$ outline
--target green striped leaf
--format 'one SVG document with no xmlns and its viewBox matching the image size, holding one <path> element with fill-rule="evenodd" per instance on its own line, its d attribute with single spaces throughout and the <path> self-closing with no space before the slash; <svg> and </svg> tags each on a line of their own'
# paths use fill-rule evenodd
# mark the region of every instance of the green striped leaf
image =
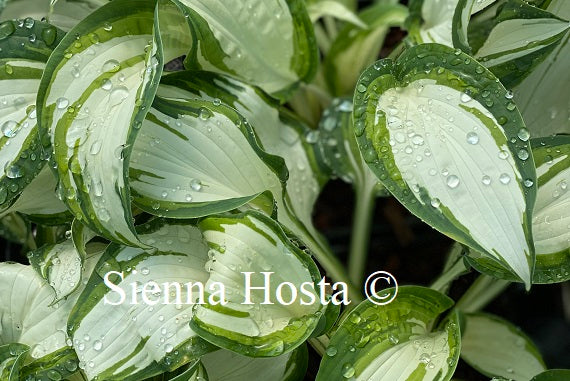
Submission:
<svg viewBox="0 0 570 381">
<path fill-rule="evenodd" d="M 134 145 L 130 171 L 131 185 L 135 204 L 147 212 L 175 218 L 199 217 L 234 209 L 245 204 L 268 189 L 279 195 L 287 174 L 282 159 L 269 155 L 262 151 L 248 122 L 234 110 L 227 106 L 204 100 L 169 100 L 157 96 L 143 126 L 142 131 Z"/>
<path fill-rule="evenodd" d="M 310 82 L 316 71 L 318 60 L 318 51 L 310 20 L 303 0 L 258 0 L 249 2 L 240 0 L 229 3 L 219 0 L 214 1 L 196 0 L 178 0 L 185 6 L 194 41 L 185 62 L 186 68 L 203 69 L 230 74 L 248 83 L 258 86 L 268 93 L 280 98 L 286 98 L 294 85 L 300 81 Z"/>
<path fill-rule="evenodd" d="M 215 304 L 211 299 L 195 308 L 190 327 L 202 337 L 219 346 L 247 356 L 260 357 L 277 356 L 290 351 L 302 344 L 316 327 L 324 308 L 320 301 L 319 287 L 315 285 L 319 280 L 318 269 L 310 257 L 290 242 L 278 223 L 263 214 L 251 211 L 244 214 L 204 218 L 198 225 L 210 247 L 211 259 L 207 265 L 210 275 L 205 287 L 212 290 L 218 282 L 225 285 L 225 295 L 217 295 Z"/>
<path fill-rule="evenodd" d="M 145 379 L 145 381 L 208 381 L 210 380 L 206 371 L 200 360 L 194 362 L 181 367 L 172 372 L 168 372 L 154 377 Z"/>
<path fill-rule="evenodd" d="M 1 13 L 0 21 L 22 19 L 29 17 L 36 20 L 39 20 L 46 16 L 49 10 L 50 1 L 36 0 L 4 0 L 5 6 Z"/>
<path fill-rule="evenodd" d="M 128 183 L 128 163 L 135 137 L 151 104 L 162 68 L 162 45 L 157 30 L 153 35 L 154 2 L 139 0 L 120 0 L 111 2 L 93 12 L 70 31 L 53 52 L 48 62 L 41 84 L 37 102 L 44 150 L 50 154 L 50 160 L 56 168 L 64 195 L 64 201 L 72 213 L 93 230 L 111 240 L 135 245 L 140 244 L 136 238 L 132 221 Z"/>
<path fill-rule="evenodd" d="M 0 376 L 2 380 L 11 381 L 20 381 L 20 370 L 26 355 L 29 350 L 29 347 L 25 345 L 16 343 L 0 345 Z"/>
<path fill-rule="evenodd" d="M 453 305 L 453 301 L 439 292 L 418 286 L 404 286 L 399 288 L 396 298 L 390 303 L 382 306 L 374 304 L 368 300 L 361 303 L 349 313 L 332 336 L 325 355 L 322 360 L 316 380 L 339 381 L 346 379 L 383 381 L 426 380 L 450 380 L 457 364 L 460 350 L 460 342 L 459 321 L 457 313 L 452 313 L 450 318 L 442 322 L 436 330 L 431 329 L 438 316 Z M 380 292 L 391 293 L 393 289 Z"/>
<path fill-rule="evenodd" d="M 511 88 L 518 83 L 532 71 L 559 43 L 570 28 L 570 24 L 552 14 L 529 5 L 524 0 L 508 0 L 498 11 L 483 43 L 475 52 L 474 57 L 495 74 L 507 88 Z M 454 39 L 455 46 L 469 53 L 471 51 L 467 39 L 468 10 L 475 0 L 462 0 L 458 9 L 465 3 L 462 13 L 456 12 L 453 22 L 459 24 Z"/>
<path fill-rule="evenodd" d="M 211 345 L 205 342 L 187 325 L 192 315 L 192 307 L 200 295 L 199 287 L 192 285 L 206 282 L 208 275 L 204 267 L 208 257 L 208 248 L 196 227 L 184 223 L 168 222 L 157 219 L 136 228 L 142 242 L 157 249 L 153 253 L 137 248 L 113 244 L 109 246 L 97 266 L 69 317 L 68 334 L 73 338 L 73 346 L 89 380 L 97 378 L 101 380 L 139 380 L 175 369 L 213 349 Z"/>
<path fill-rule="evenodd" d="M 57 197 L 56 192 L 57 180 L 51 170 L 48 166 L 44 166 L 38 174 L 23 191 L 14 203 L 7 209 L 0 213 L 0 218 L 12 212 L 18 212 L 24 214 L 33 221 L 44 224 L 53 224 L 58 225 L 72 219 L 64 203 Z"/>
<path fill-rule="evenodd" d="M 163 78 L 157 94 L 166 98 L 187 99 L 198 98 L 225 104 L 237 110 L 250 124 L 265 151 L 270 154 L 283 157 L 289 173 L 286 184 L 284 201 L 278 200 L 281 210 L 286 207 L 281 203 L 286 203 L 287 207 L 302 223 L 313 237 L 319 236 L 312 224 L 312 214 L 313 206 L 326 179 L 322 173 L 313 153 L 314 133 L 283 108 L 279 108 L 268 96 L 259 89 L 227 76 L 206 72 L 180 72 L 171 74 Z M 281 191 L 272 190 L 275 198 L 280 198 Z M 286 212 L 282 210 L 278 217 Z M 296 231 L 294 227 L 289 228 Z"/>
<path fill-rule="evenodd" d="M 536 255 L 535 283 L 545 283 L 562 282 L 570 279 L 570 230 L 568 226 L 570 222 L 570 136 L 558 136 L 550 138 L 534 139 L 532 142 L 537 171 L 538 186 L 537 199 L 533 216 L 533 230 Z"/>
<path fill-rule="evenodd" d="M 532 212 L 536 195 L 536 177 L 533 159 L 528 140 L 529 134 L 510 95 L 491 73 L 465 54 L 442 45 L 428 44 L 413 47 L 402 54 L 397 61 L 382 60 L 364 72 L 355 92 L 355 132 L 364 158 L 389 191 L 413 213 L 441 232 L 485 255 L 490 260 L 514 271 L 529 288 L 531 281 L 534 259 L 531 225 Z"/>
<path fill-rule="evenodd" d="M 244 381 L 255 380 L 288 381 L 297 381 L 303 379 L 306 373 L 308 358 L 307 345 L 301 345 L 295 350 L 279 356 L 270 358 L 256 358 L 248 357 L 226 350 L 220 350 L 207 354 L 201 358 L 201 362 L 205 367 L 208 373 L 208 381 Z"/>
<path fill-rule="evenodd" d="M 547 369 L 538 350 L 529 338 L 519 329 L 501 318 L 487 314 L 477 314 L 466 314 L 463 334 L 461 340 L 461 358 L 480 372 L 490 377 L 504 377 L 508 379 L 523 380 L 529 380 L 534 376 Z"/>
<path fill-rule="evenodd" d="M 543 62 L 538 65 L 529 76 L 514 88 L 515 99 L 521 110 L 524 119 L 533 137 L 549 136 L 556 133 L 570 134 L 569 114 L 570 106 L 570 98 L 568 90 L 570 83 L 570 71 L 565 69 L 570 66 L 570 34 L 568 30 L 559 43 Z M 565 20 L 570 20 L 570 2 L 563 0 L 551 0 L 546 10 Z"/>
<path fill-rule="evenodd" d="M 52 50 L 63 37 L 63 32 L 48 24 L 28 18 L 24 20 L 6 21 L 0 24 L 0 184 L 0 208 L 6 210 L 17 198 L 43 167 L 44 163 L 39 143 L 35 103 L 37 93 L 45 64 Z"/>
<path fill-rule="evenodd" d="M 342 96 L 350 94 L 354 91 L 355 84 L 360 73 L 377 59 L 384 42 L 385 37 L 391 27 L 401 26 L 407 15 L 407 7 L 397 4 L 378 3 L 362 11 L 359 16 L 366 25 L 366 29 L 355 25 L 347 25 L 341 29 L 325 58 L 323 66 L 324 75 L 331 93 L 336 96 Z"/>
</svg>

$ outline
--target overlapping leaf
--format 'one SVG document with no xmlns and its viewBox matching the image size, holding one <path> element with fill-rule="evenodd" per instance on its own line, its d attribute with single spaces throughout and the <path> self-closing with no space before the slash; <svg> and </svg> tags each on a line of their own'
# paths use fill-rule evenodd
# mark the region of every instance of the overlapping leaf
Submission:
<svg viewBox="0 0 570 381">
<path fill-rule="evenodd" d="M 45 64 L 52 51 L 63 37 L 63 32 L 48 24 L 28 18 L 15 21 L 6 21 L 0 24 L 0 151 L 1 158 L 0 167 L 0 208 L 6 210 L 16 199 L 42 168 L 45 163 L 38 140 L 37 114 L 35 108 L 36 96 Z"/>
<path fill-rule="evenodd" d="M 212 258 L 207 265 L 210 275 L 205 288 L 213 288 L 217 282 L 225 285 L 226 304 L 214 303 L 210 299 L 204 304 L 197 305 L 190 326 L 203 337 L 217 345 L 245 355 L 257 357 L 276 356 L 289 352 L 303 343 L 315 328 L 324 309 L 320 301 L 319 288 L 315 285 L 319 280 L 319 272 L 311 258 L 292 244 L 278 224 L 268 217 L 257 212 L 249 212 L 245 214 L 223 217 L 208 217 L 198 223 L 211 249 Z M 219 294 L 217 299 L 223 300 Z"/>
<path fill-rule="evenodd" d="M 198 68 L 231 74 L 244 81 L 258 86 L 277 97 L 286 98 L 292 86 L 301 80 L 309 82 L 315 73 L 318 60 L 316 42 L 310 20 L 303 0 L 257 0 L 247 2 L 242 0 L 229 3 L 221 0 L 212 1 L 198 0 L 178 0 L 185 6 L 193 36 L 192 49 L 185 61 L 186 68 Z"/>
<path fill-rule="evenodd" d="M 50 57 L 41 84 L 37 102 L 44 150 L 51 155 L 51 161 L 56 168 L 68 208 L 93 230 L 112 240 L 125 243 L 139 244 L 133 228 L 128 185 L 128 162 L 134 139 L 153 98 L 162 68 L 162 48 L 159 32 L 153 33 L 155 3 L 141 0 L 120 0 L 111 2 L 93 12 L 70 31 L 57 47 Z"/>
<path fill-rule="evenodd" d="M 459 358 L 460 346 L 459 320 L 457 314 L 453 313 L 448 321 L 444 321 L 437 329 L 432 330 L 432 325 L 438 316 L 453 305 L 453 301 L 437 291 L 415 286 L 404 286 L 399 288 L 397 296 L 390 304 L 379 306 L 367 300 L 358 305 L 344 320 L 331 338 L 330 343 L 322 360 L 317 377 L 318 381 L 322 380 L 333 381 L 345 379 L 387 381 L 451 379 Z M 382 292 L 394 292 L 393 288 Z"/>
</svg>

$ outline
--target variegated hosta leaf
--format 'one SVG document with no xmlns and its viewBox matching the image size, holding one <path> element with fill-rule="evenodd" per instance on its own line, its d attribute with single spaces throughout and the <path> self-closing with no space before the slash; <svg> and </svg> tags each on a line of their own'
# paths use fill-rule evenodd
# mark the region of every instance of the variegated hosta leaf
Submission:
<svg viewBox="0 0 570 381">
<path fill-rule="evenodd" d="M 480 314 L 466 314 L 463 334 L 461 340 L 461 358 L 480 372 L 490 377 L 501 376 L 509 379 L 522 380 L 529 380 L 534 376 L 547 369 L 538 350 L 529 338 L 519 329 L 503 319 L 490 315 Z"/>
<path fill-rule="evenodd" d="M 281 98 L 286 98 L 292 86 L 301 80 L 309 83 L 315 73 L 318 62 L 318 52 L 312 26 L 303 0 L 261 0 L 247 1 L 241 0 L 230 2 L 219 0 L 178 0 L 185 5 L 194 40 L 191 51 L 184 62 L 188 68 L 197 69 L 201 68 L 230 74 L 244 81 L 258 86 L 267 92 Z"/>
<path fill-rule="evenodd" d="M 30 347 L 29 353 L 31 362 L 27 361 L 25 367 L 22 371 L 22 379 L 26 379 L 25 375 L 32 374 L 38 379 L 48 379 L 50 372 L 54 377 L 57 372 L 61 378 L 76 371 L 78 367 L 78 362 L 71 346 L 71 341 L 66 334 L 67 322 L 69 314 L 78 299 L 79 292 L 73 293 L 66 299 L 54 304 L 56 295 L 53 289 L 32 267 L 14 263 L 0 263 L 0 316 L 3 316 L 0 324 L 0 345 L 15 343 L 23 344 Z M 83 271 L 84 276 L 88 277 L 102 252 L 95 248 L 86 259 Z"/>
<path fill-rule="evenodd" d="M 277 356 L 292 350 L 304 342 L 315 328 L 324 309 L 320 301 L 319 287 L 315 284 L 319 281 L 319 273 L 315 264 L 309 256 L 292 244 L 277 222 L 260 213 L 252 211 L 244 214 L 205 218 L 198 225 L 210 247 L 211 261 L 207 264 L 210 274 L 205 288 L 211 289 L 218 282 L 225 284 L 225 305 L 215 304 L 211 300 L 196 306 L 190 325 L 200 336 L 221 347 L 242 354 L 255 357 Z"/>
<path fill-rule="evenodd" d="M 323 17 L 327 16 L 351 23 L 358 27 L 365 29 L 368 27 L 361 19 L 341 2 L 334 0 L 322 0 L 306 4 L 311 21 L 314 23 Z"/>
<path fill-rule="evenodd" d="M 287 206 L 294 214 L 314 236 L 318 236 L 312 224 L 312 210 L 321 188 L 326 180 L 320 172 L 320 168 L 316 162 L 311 145 L 314 141 L 314 134 L 303 124 L 299 122 L 290 114 L 281 109 L 260 90 L 230 77 L 208 72 L 189 72 L 172 73 L 162 79 L 157 94 L 166 98 L 191 99 L 196 97 L 228 105 L 235 109 L 249 122 L 265 151 L 283 158 L 289 173 L 285 189 Z M 273 196 L 278 197 L 279 193 Z"/>
<path fill-rule="evenodd" d="M 135 137 L 151 104 L 162 68 L 162 46 L 158 32 L 153 34 L 154 2 L 141 0 L 116 0 L 103 6 L 92 13 L 71 30 L 54 51 L 49 60 L 41 84 L 37 102 L 44 150 L 50 153 L 64 191 L 64 200 L 74 215 L 93 230 L 111 240 L 135 245 L 139 244 L 134 232 L 128 184 L 128 162 Z"/>
<path fill-rule="evenodd" d="M 39 173 L 24 190 L 16 201 L 7 209 L 0 213 L 0 218 L 12 212 L 18 212 L 27 215 L 30 219 L 43 224 L 54 224 L 58 225 L 70 219 L 70 215 L 67 211 L 65 204 L 57 197 L 56 192 L 57 181 L 54 174 L 48 166 L 44 166 Z"/>
<path fill-rule="evenodd" d="M 24 219 L 19 213 L 10 213 L 0 219 L 0 236 L 8 241 L 14 242 L 28 248 L 35 248 L 35 244 L 31 224 L 28 220 Z"/>
<path fill-rule="evenodd" d="M 529 134 L 519 113 L 509 94 L 493 75 L 467 55 L 439 44 L 426 44 L 413 47 L 404 52 L 397 61 L 382 60 L 364 72 L 355 92 L 355 132 L 364 158 L 389 191 L 412 212 L 440 231 L 486 255 L 490 259 L 514 271 L 530 287 L 534 256 L 530 222 L 536 194 L 536 176 L 529 141 Z"/>
<path fill-rule="evenodd" d="M 130 169 L 131 185 L 135 204 L 146 212 L 177 218 L 199 217 L 234 209 L 253 199 L 266 190 L 279 193 L 286 175 L 286 170 L 281 159 L 267 154 L 259 148 L 250 125 L 234 110 L 227 106 L 201 100 L 169 100 L 157 96 L 134 145 Z"/>
<path fill-rule="evenodd" d="M 207 354 L 200 359 L 207 371 L 209 381 L 239 381 L 260 380 L 283 381 L 297 381 L 303 379 L 307 370 L 308 354 L 307 347 L 303 344 L 293 351 L 287 353 L 273 358 L 256 358 L 248 357 L 226 350 L 220 350 Z"/>
<path fill-rule="evenodd" d="M 110 380 L 139 380 L 174 369 L 211 350 L 212 346 L 200 339 L 187 325 L 192 315 L 192 305 L 199 296 L 199 287 L 192 285 L 206 282 L 208 274 L 204 267 L 208 257 L 208 248 L 197 228 L 186 224 L 168 223 L 162 220 L 155 220 L 137 228 L 141 241 L 157 250 L 152 254 L 142 249 L 112 244 L 103 256 L 70 315 L 68 333 L 73 339 L 74 348 L 89 379 Z"/>
<path fill-rule="evenodd" d="M 331 338 L 330 343 L 322 360 L 317 377 L 317 381 L 366 380 L 384 381 L 423 380 L 449 380 L 453 374 L 459 357 L 460 347 L 459 319 L 457 313 L 452 313 L 450 318 L 436 329 L 432 331 L 431 327 L 438 316 L 453 305 L 453 300 L 434 290 L 416 286 L 404 286 L 399 288 L 396 298 L 390 304 L 379 306 L 368 300 L 361 303 L 345 318 Z"/>
<path fill-rule="evenodd" d="M 359 15 L 367 27 L 363 28 L 353 25 L 346 25 L 339 33 L 332 45 L 325 59 L 323 68 L 327 83 L 333 95 L 338 96 L 344 96 L 352 93 L 359 75 L 363 70 L 377 59 L 385 37 L 391 27 L 402 25 L 407 15 L 407 8 L 398 4 L 389 4 L 384 2 L 367 8 Z"/>
<path fill-rule="evenodd" d="M 451 47 L 454 46 L 453 41 L 453 20 L 455 12 L 462 12 L 464 7 L 464 2 L 459 0 L 411 0 L 409 5 L 410 9 L 410 17 L 407 22 L 409 25 L 410 39 L 415 43 L 437 43 L 446 45 Z M 489 7 L 494 4 L 497 0 L 476 0 L 476 2 L 470 10 L 469 15 L 464 15 L 464 17 L 468 17 Z"/>
<path fill-rule="evenodd" d="M 29 347 L 23 344 L 13 343 L 0 346 L 0 376 L 2 380 L 11 381 L 20 381 L 20 369 L 22 366 L 25 358 L 29 349 Z"/>
<path fill-rule="evenodd" d="M 0 209 L 6 209 L 35 177 L 45 164 L 38 138 L 35 104 L 37 93 L 45 63 L 52 51 L 63 37 L 63 32 L 48 24 L 28 18 L 24 20 L 6 21 L 0 24 L 0 158 Z"/>
<path fill-rule="evenodd" d="M 533 149 L 537 170 L 538 187 L 537 198 L 533 216 L 533 231 L 536 254 L 535 283 L 545 283 L 562 282 L 570 279 L 570 149 L 570 136 L 558 136 L 550 138 L 536 139 L 532 141 Z"/>
<path fill-rule="evenodd" d="M 51 0 L 50 8 L 47 17 L 49 22 L 65 31 L 69 31 L 85 18 L 97 9 L 111 1 L 109 0 Z"/>
<path fill-rule="evenodd" d="M 570 125 L 568 121 L 570 117 L 570 71 L 565 69 L 570 66 L 570 31 L 567 31 L 560 42 L 542 63 L 537 66 L 530 75 L 514 88 L 515 100 L 521 111 L 526 124 L 534 137 L 548 136 L 557 133 L 570 134 Z M 570 20 L 570 2 L 565 0 L 551 0 L 546 10 L 565 20 Z"/>
<path fill-rule="evenodd" d="M 149 378 L 148 378 L 143 381 L 211 381 L 203 365 L 199 360 L 194 361 L 194 362 L 178 368 L 172 372 L 163 373 L 159 375 Z"/>
<path fill-rule="evenodd" d="M 529 5 L 524 0 L 508 0 L 499 10 L 493 21 L 493 25 L 486 26 L 489 30 L 485 40 L 475 53 L 474 57 L 495 74 L 507 88 L 511 88 L 518 83 L 532 71 L 558 44 L 570 28 L 568 21 L 563 20 L 550 13 Z M 467 39 L 467 25 L 469 21 L 469 9 L 475 4 L 475 0 L 460 0 L 454 19 L 454 23 L 457 27 L 453 36 L 455 46 L 468 53 L 472 52 Z"/>
<path fill-rule="evenodd" d="M 78 288 L 81 281 L 83 257 L 75 247 L 74 243 L 70 238 L 64 242 L 52 245 L 47 245 L 29 253 L 28 258 L 32 266 L 37 272 L 55 291 L 55 297 L 52 303 L 56 303 L 66 297 Z"/>
<path fill-rule="evenodd" d="M 569 379 L 570 377 L 570 370 L 568 369 L 553 369 L 544 372 L 534 377 L 531 381 L 565 381 Z"/>
</svg>

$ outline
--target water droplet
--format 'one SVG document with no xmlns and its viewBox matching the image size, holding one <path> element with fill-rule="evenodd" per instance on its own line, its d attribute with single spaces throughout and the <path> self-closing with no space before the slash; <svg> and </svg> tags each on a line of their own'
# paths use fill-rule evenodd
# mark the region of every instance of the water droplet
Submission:
<svg viewBox="0 0 570 381">
<path fill-rule="evenodd" d="M 527 179 L 525 180 L 524 181 L 524 186 L 528 188 L 532 187 L 534 183 L 531 179 Z"/>
<path fill-rule="evenodd" d="M 26 29 L 30 29 L 34 26 L 35 22 L 34 19 L 27 17 L 24 21 L 24 27 L 28 28 Z"/>
<path fill-rule="evenodd" d="M 465 103 L 471 101 L 472 99 L 472 98 L 469 94 L 465 93 L 462 93 L 460 97 L 460 100 Z"/>
<path fill-rule="evenodd" d="M 360 83 L 357 87 L 357 91 L 361 93 L 365 92 L 367 88 L 366 87 L 364 84 Z"/>
<path fill-rule="evenodd" d="M 96 155 L 101 151 L 102 143 L 100 140 L 97 140 L 91 145 L 90 150 L 90 154 L 92 155 Z"/>
<path fill-rule="evenodd" d="M 109 96 L 109 102 L 111 106 L 117 105 L 123 102 L 128 96 L 129 95 L 129 91 L 127 87 L 120 85 L 122 86 L 116 86 L 111 92 Z"/>
<path fill-rule="evenodd" d="M 56 107 L 59 109 L 63 109 L 69 106 L 69 101 L 68 99 L 64 97 L 61 97 L 56 100 Z"/>
<path fill-rule="evenodd" d="M 335 346 L 329 345 L 326 350 L 326 354 L 330 357 L 334 357 L 338 352 L 337 348 Z"/>
<path fill-rule="evenodd" d="M 16 136 L 18 132 L 21 128 L 20 124 L 13 120 L 8 120 L 2 124 L 1 130 L 3 135 L 10 138 Z"/>
<path fill-rule="evenodd" d="M 423 145 L 424 143 L 424 139 L 421 135 L 417 134 L 413 136 L 411 140 L 413 144 L 418 145 Z"/>
<path fill-rule="evenodd" d="M 422 353 L 419 358 L 419 361 L 425 364 L 427 364 L 431 362 L 431 356 L 427 353 Z"/>
<path fill-rule="evenodd" d="M 477 133 L 475 132 L 470 132 L 466 135 L 466 139 L 468 143 L 472 145 L 476 145 L 479 141 L 479 137 Z"/>
<path fill-rule="evenodd" d="M 517 153 L 518 158 L 522 160 L 527 160 L 529 157 L 529 153 L 526 149 L 522 148 L 524 149 L 520 149 Z"/>
<path fill-rule="evenodd" d="M 163 192 L 162 190 L 161 196 L 162 198 L 166 198 L 168 195 L 168 193 L 165 189 Z"/>
<path fill-rule="evenodd" d="M 114 73 L 119 71 L 121 68 L 120 64 L 117 60 L 113 59 L 110 59 L 105 62 L 102 67 L 102 72 L 110 72 Z"/>
<path fill-rule="evenodd" d="M 355 370 L 352 364 L 348 363 L 345 363 L 342 368 L 342 373 L 343 377 L 348 379 L 353 377 L 355 373 Z"/>
<path fill-rule="evenodd" d="M 143 267 L 141 270 L 141 274 L 146 275 L 147 275 L 151 272 L 150 271 L 147 267 Z"/>
<path fill-rule="evenodd" d="M 62 378 L 61 374 L 57 371 L 53 369 L 52 369 L 48 371 L 47 374 L 48 379 L 54 381 L 58 381 L 62 380 Z"/>
<path fill-rule="evenodd" d="M 453 189 L 457 187 L 458 186 L 460 182 L 459 178 L 455 175 L 451 175 L 447 177 L 447 181 L 446 181 L 449 188 Z"/>
<path fill-rule="evenodd" d="M 399 343 L 399 338 L 393 334 L 389 334 L 388 338 L 391 344 L 395 345 Z"/>
<path fill-rule="evenodd" d="M 200 191 L 202 188 L 202 184 L 200 180 L 198 179 L 192 179 L 190 182 L 190 187 L 195 191 Z"/>
<path fill-rule="evenodd" d="M 8 192 L 6 188 L 3 186 L 1 187 L 0 188 L 0 204 L 2 204 L 6 201 Z"/>
<path fill-rule="evenodd" d="M 217 106 L 221 105 L 221 100 L 219 98 L 215 98 L 213 99 L 213 103 L 216 107 Z"/>
<path fill-rule="evenodd" d="M 55 42 L 57 35 L 57 30 L 54 26 L 49 26 L 42 30 L 41 35 L 42 38 L 46 44 L 46 45 L 50 46 Z"/>
<path fill-rule="evenodd" d="M 505 173 L 502 173 L 499 177 L 499 179 L 501 183 L 506 185 L 507 184 L 511 181 L 511 179 L 509 175 Z"/>
<path fill-rule="evenodd" d="M 509 90 L 509 91 L 506 92 L 505 97 L 507 99 L 512 99 L 514 96 L 513 92 Z"/>
<path fill-rule="evenodd" d="M 509 155 L 508 151 L 504 150 L 500 150 L 502 151 L 499 151 L 498 156 L 500 159 L 504 160 L 508 158 L 509 156 Z"/>
<path fill-rule="evenodd" d="M 108 24 L 110 23 L 105 23 L 103 28 L 104 30 L 109 32 L 113 29 L 112 25 Z"/>
<path fill-rule="evenodd" d="M 192 200 L 192 196 L 190 194 L 186 194 L 185 199 L 186 202 L 191 202 Z"/>
<path fill-rule="evenodd" d="M 31 33 L 28 37 L 29 42 L 34 43 L 37 39 L 36 35 L 32 33 L 32 35 Z"/>
<path fill-rule="evenodd" d="M 105 208 L 101 208 L 100 210 L 99 208 L 98 216 L 101 221 L 105 222 L 109 221 L 111 216 L 110 215 L 109 211 Z"/>
<path fill-rule="evenodd" d="M 517 135 L 520 140 L 525 142 L 529 140 L 530 136 L 530 135 L 529 131 L 525 128 L 522 128 L 518 131 Z"/>
<path fill-rule="evenodd" d="M 512 111 L 516 109 L 516 105 L 512 102 L 508 102 L 506 106 L 507 110 Z"/>
<path fill-rule="evenodd" d="M 431 205 L 435 208 L 439 207 L 441 204 L 440 200 L 437 198 L 432 198 L 430 204 L 431 202 Z"/>
<path fill-rule="evenodd" d="M 9 165 L 9 163 L 7 163 L 5 167 L 5 172 L 7 177 L 12 179 L 17 178 L 19 178 L 23 176 L 23 171 L 20 166 L 14 165 Z"/>
<path fill-rule="evenodd" d="M 506 124 L 508 120 L 506 117 L 502 116 L 500 116 L 497 121 L 498 121 L 499 124 L 502 125 Z"/>
<path fill-rule="evenodd" d="M 487 175 L 484 175 L 481 180 L 484 185 L 490 185 L 491 183 L 491 177 Z"/>
<path fill-rule="evenodd" d="M 108 79 L 103 79 L 101 83 L 101 89 L 108 91 L 112 89 L 112 82 Z"/>
<path fill-rule="evenodd" d="M 99 340 L 95 340 L 93 344 L 93 349 L 96 351 L 100 351 L 102 349 L 103 345 L 103 343 Z"/>
</svg>

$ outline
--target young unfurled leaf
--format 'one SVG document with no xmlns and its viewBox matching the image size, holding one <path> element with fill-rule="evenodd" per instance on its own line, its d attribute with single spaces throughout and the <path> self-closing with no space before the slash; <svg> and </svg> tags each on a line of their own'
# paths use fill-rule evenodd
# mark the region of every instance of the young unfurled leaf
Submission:
<svg viewBox="0 0 570 381">
<path fill-rule="evenodd" d="M 310 257 L 292 244 L 277 222 L 262 214 L 252 211 L 245 214 L 206 218 L 198 223 L 211 249 L 212 258 L 207 265 L 210 274 L 205 288 L 213 288 L 218 282 L 225 285 L 226 304 L 215 303 L 211 300 L 196 306 L 190 325 L 200 336 L 217 345 L 241 354 L 256 357 L 277 356 L 290 351 L 302 344 L 314 330 L 324 309 L 320 301 L 318 269 Z M 222 296 L 218 295 L 217 300 L 221 300 Z"/>
<path fill-rule="evenodd" d="M 369 299 L 361 303 L 345 318 L 331 338 L 330 343 L 322 360 L 317 377 L 317 381 L 340 381 L 346 379 L 352 379 L 358 381 L 373 380 L 377 381 L 430 380 L 450 380 L 459 359 L 460 345 L 459 321 L 457 313 L 452 313 L 450 318 L 433 331 L 432 326 L 439 315 L 452 306 L 454 301 L 437 291 L 417 286 L 404 286 L 399 288 L 396 298 L 390 303 L 382 306 L 373 304 Z M 392 288 L 381 292 L 393 292 Z"/>
<path fill-rule="evenodd" d="M 152 254 L 141 249 L 114 244 L 109 247 L 97 266 L 69 317 L 69 334 L 73 339 L 74 347 L 80 360 L 84 363 L 93 365 L 84 369 L 89 379 L 97 378 L 107 380 L 138 380 L 172 370 L 214 348 L 198 337 L 187 325 L 192 315 L 192 306 L 200 295 L 200 287 L 193 284 L 204 284 L 209 276 L 204 267 L 208 257 L 208 249 L 198 229 L 192 225 L 155 220 L 138 227 L 138 234 L 143 243 L 154 246 L 157 251 Z M 108 284 L 103 283 L 107 273 Z"/>
<path fill-rule="evenodd" d="M 2 160 L 0 164 L 0 209 L 5 210 L 12 204 L 43 167 L 45 163 L 39 142 L 35 102 L 45 64 L 52 51 L 64 35 L 62 31 L 46 23 L 27 18 L 25 20 L 7 21 L 0 24 L 0 100 L 0 153 Z"/>
<path fill-rule="evenodd" d="M 538 190 L 536 204 L 534 209 L 532 225 L 536 255 L 536 263 L 534 283 L 545 283 L 562 282 L 570 279 L 570 231 L 568 227 L 570 223 L 570 136 L 557 136 L 550 138 L 534 139 L 532 142 L 537 171 Z"/>
<path fill-rule="evenodd" d="M 490 259 L 512 269 L 529 288 L 534 264 L 534 250 L 530 223 L 536 194 L 536 175 L 529 143 L 529 134 L 511 96 L 490 72 L 461 51 L 435 44 L 426 44 L 413 47 L 404 52 L 396 62 L 389 60 L 379 61 L 363 73 L 355 93 L 355 132 L 364 158 L 389 191 L 401 201 L 408 209 L 438 230 L 486 255 Z"/>
<path fill-rule="evenodd" d="M 532 6 L 521 0 L 507 0 L 498 10 L 492 21 L 485 21 L 485 26 L 478 25 L 476 28 L 485 30 L 486 35 L 484 41 L 478 41 L 477 46 L 474 50 L 474 57 L 495 74 L 507 88 L 511 88 L 522 80 L 542 61 L 552 52 L 570 28 L 568 21 L 561 19 L 550 13 Z M 467 53 L 471 53 L 467 32 L 471 7 L 475 4 L 475 0 L 460 0 L 454 18 L 453 38 L 455 47 L 460 48 Z"/>
<path fill-rule="evenodd" d="M 377 59 L 385 37 L 391 27 L 402 25 L 407 15 L 407 10 L 404 6 L 397 4 L 380 3 L 366 9 L 359 15 L 367 27 L 363 28 L 355 25 L 346 25 L 339 33 L 326 56 L 323 67 L 326 81 L 332 94 L 336 96 L 344 96 L 352 93 L 359 75 L 363 70 Z"/>
<path fill-rule="evenodd" d="M 480 372 L 490 377 L 501 376 L 508 379 L 523 380 L 529 380 L 534 376 L 547 369 L 539 352 L 533 343 L 525 334 L 508 322 L 492 315 L 480 314 L 466 314 L 464 328 L 461 340 L 461 358 Z"/>
<path fill-rule="evenodd" d="M 239 381 L 260 380 L 283 381 L 295 381 L 303 379 L 306 373 L 308 358 L 308 354 L 306 345 L 302 345 L 295 350 L 279 356 L 271 358 L 256 358 L 248 357 L 226 350 L 220 350 L 207 354 L 200 359 L 207 371 L 209 381 Z"/>
<path fill-rule="evenodd" d="M 558 133 L 570 134 L 569 112 L 570 108 L 570 96 L 568 90 L 570 86 L 570 70 L 566 70 L 570 65 L 570 31 L 567 31 L 559 43 L 543 62 L 536 67 L 529 76 L 514 88 L 516 102 L 533 137 L 543 137 Z M 570 20 L 570 2 L 566 0 L 551 0 L 546 10 L 565 20 Z"/>
<path fill-rule="evenodd" d="M 51 154 L 51 162 L 56 169 L 63 191 L 65 203 L 75 216 L 95 231 L 109 239 L 124 243 L 139 244 L 134 232 L 128 184 L 128 162 L 135 137 L 146 113 L 151 104 L 162 68 L 162 47 L 159 34 L 155 28 L 153 35 L 154 2 L 141 0 L 119 0 L 113 1 L 98 9 L 84 19 L 64 38 L 51 55 L 43 75 L 37 102 L 44 150 Z"/>
<path fill-rule="evenodd" d="M 212 1 L 198 0 L 178 0 L 185 5 L 193 35 L 192 49 L 185 61 L 185 67 L 195 69 L 200 68 L 230 74 L 246 82 L 259 86 L 265 91 L 279 98 L 286 98 L 292 86 L 301 80 L 309 82 L 315 74 L 318 61 L 318 52 L 312 26 L 303 0 L 258 0 L 247 2 L 243 0 L 237 0 L 229 3 L 221 0 Z"/>
</svg>

